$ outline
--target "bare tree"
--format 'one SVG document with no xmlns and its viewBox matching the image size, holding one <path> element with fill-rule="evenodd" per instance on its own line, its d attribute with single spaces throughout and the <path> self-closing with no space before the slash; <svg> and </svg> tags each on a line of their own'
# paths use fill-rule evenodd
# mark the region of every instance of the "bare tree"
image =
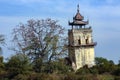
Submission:
<svg viewBox="0 0 120 80">
<path fill-rule="evenodd" d="M 26 23 L 28 24 L 19 24 L 13 31 L 13 36 L 14 36 L 13 40 L 17 45 L 18 49 L 17 53 L 23 53 L 27 55 L 32 59 L 42 58 L 42 60 L 44 60 L 49 61 L 54 60 L 60 57 L 62 57 L 66 54 L 66 50 L 67 50 L 65 46 L 67 40 L 66 39 L 66 38 L 64 34 L 64 30 L 65 31 L 63 27 L 57 24 L 58 21 L 53 20 L 49 19 L 45 19 L 47 20 L 30 20 Z"/>
</svg>

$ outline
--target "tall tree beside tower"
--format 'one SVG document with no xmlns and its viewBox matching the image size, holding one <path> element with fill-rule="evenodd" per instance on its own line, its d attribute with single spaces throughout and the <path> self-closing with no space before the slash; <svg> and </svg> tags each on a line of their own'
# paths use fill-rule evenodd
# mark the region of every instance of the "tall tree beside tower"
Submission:
<svg viewBox="0 0 120 80">
<path fill-rule="evenodd" d="M 64 33 L 64 28 L 56 22 L 58 22 L 59 21 L 48 19 L 44 20 L 30 20 L 26 23 L 28 24 L 19 24 L 13 31 L 13 36 L 14 36 L 13 40 L 16 44 L 17 45 L 17 49 L 13 49 L 18 53 L 22 53 L 28 55 L 31 60 L 33 61 L 39 59 L 43 61 L 41 62 L 50 62 L 51 60 L 55 60 L 59 58 L 64 56 L 66 54 L 66 50 L 67 50 L 65 46 L 66 41 L 67 41 L 65 36 Z"/>
</svg>

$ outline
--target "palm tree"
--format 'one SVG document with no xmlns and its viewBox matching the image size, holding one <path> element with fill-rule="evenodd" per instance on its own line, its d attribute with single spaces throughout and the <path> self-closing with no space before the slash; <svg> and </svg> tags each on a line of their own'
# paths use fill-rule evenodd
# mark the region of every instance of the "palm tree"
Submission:
<svg viewBox="0 0 120 80">
<path fill-rule="evenodd" d="M 4 35 L 0 35 L 0 45 L 2 44 L 5 44 L 5 40 Z M 2 54 L 2 47 L 0 46 L 0 55 Z"/>
</svg>

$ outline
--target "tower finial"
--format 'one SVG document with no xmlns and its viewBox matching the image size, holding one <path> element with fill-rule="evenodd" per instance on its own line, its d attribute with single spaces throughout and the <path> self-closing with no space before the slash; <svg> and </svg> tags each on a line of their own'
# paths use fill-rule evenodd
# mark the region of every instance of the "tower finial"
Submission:
<svg viewBox="0 0 120 80">
<path fill-rule="evenodd" d="M 77 6 L 77 12 L 79 12 L 79 3 Z"/>
</svg>

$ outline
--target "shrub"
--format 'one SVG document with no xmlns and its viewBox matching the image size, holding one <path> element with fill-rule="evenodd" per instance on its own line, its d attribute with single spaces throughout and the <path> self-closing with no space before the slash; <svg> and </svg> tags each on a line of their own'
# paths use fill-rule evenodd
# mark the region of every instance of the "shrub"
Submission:
<svg viewBox="0 0 120 80">
<path fill-rule="evenodd" d="M 27 75 L 19 74 L 12 79 L 13 80 L 28 80 L 28 76 Z"/>
<path fill-rule="evenodd" d="M 64 80 L 77 80 L 77 76 L 73 73 L 72 72 L 67 74 L 66 73 Z"/>
<path fill-rule="evenodd" d="M 120 76 L 115 76 L 114 80 L 120 80 Z"/>
</svg>

